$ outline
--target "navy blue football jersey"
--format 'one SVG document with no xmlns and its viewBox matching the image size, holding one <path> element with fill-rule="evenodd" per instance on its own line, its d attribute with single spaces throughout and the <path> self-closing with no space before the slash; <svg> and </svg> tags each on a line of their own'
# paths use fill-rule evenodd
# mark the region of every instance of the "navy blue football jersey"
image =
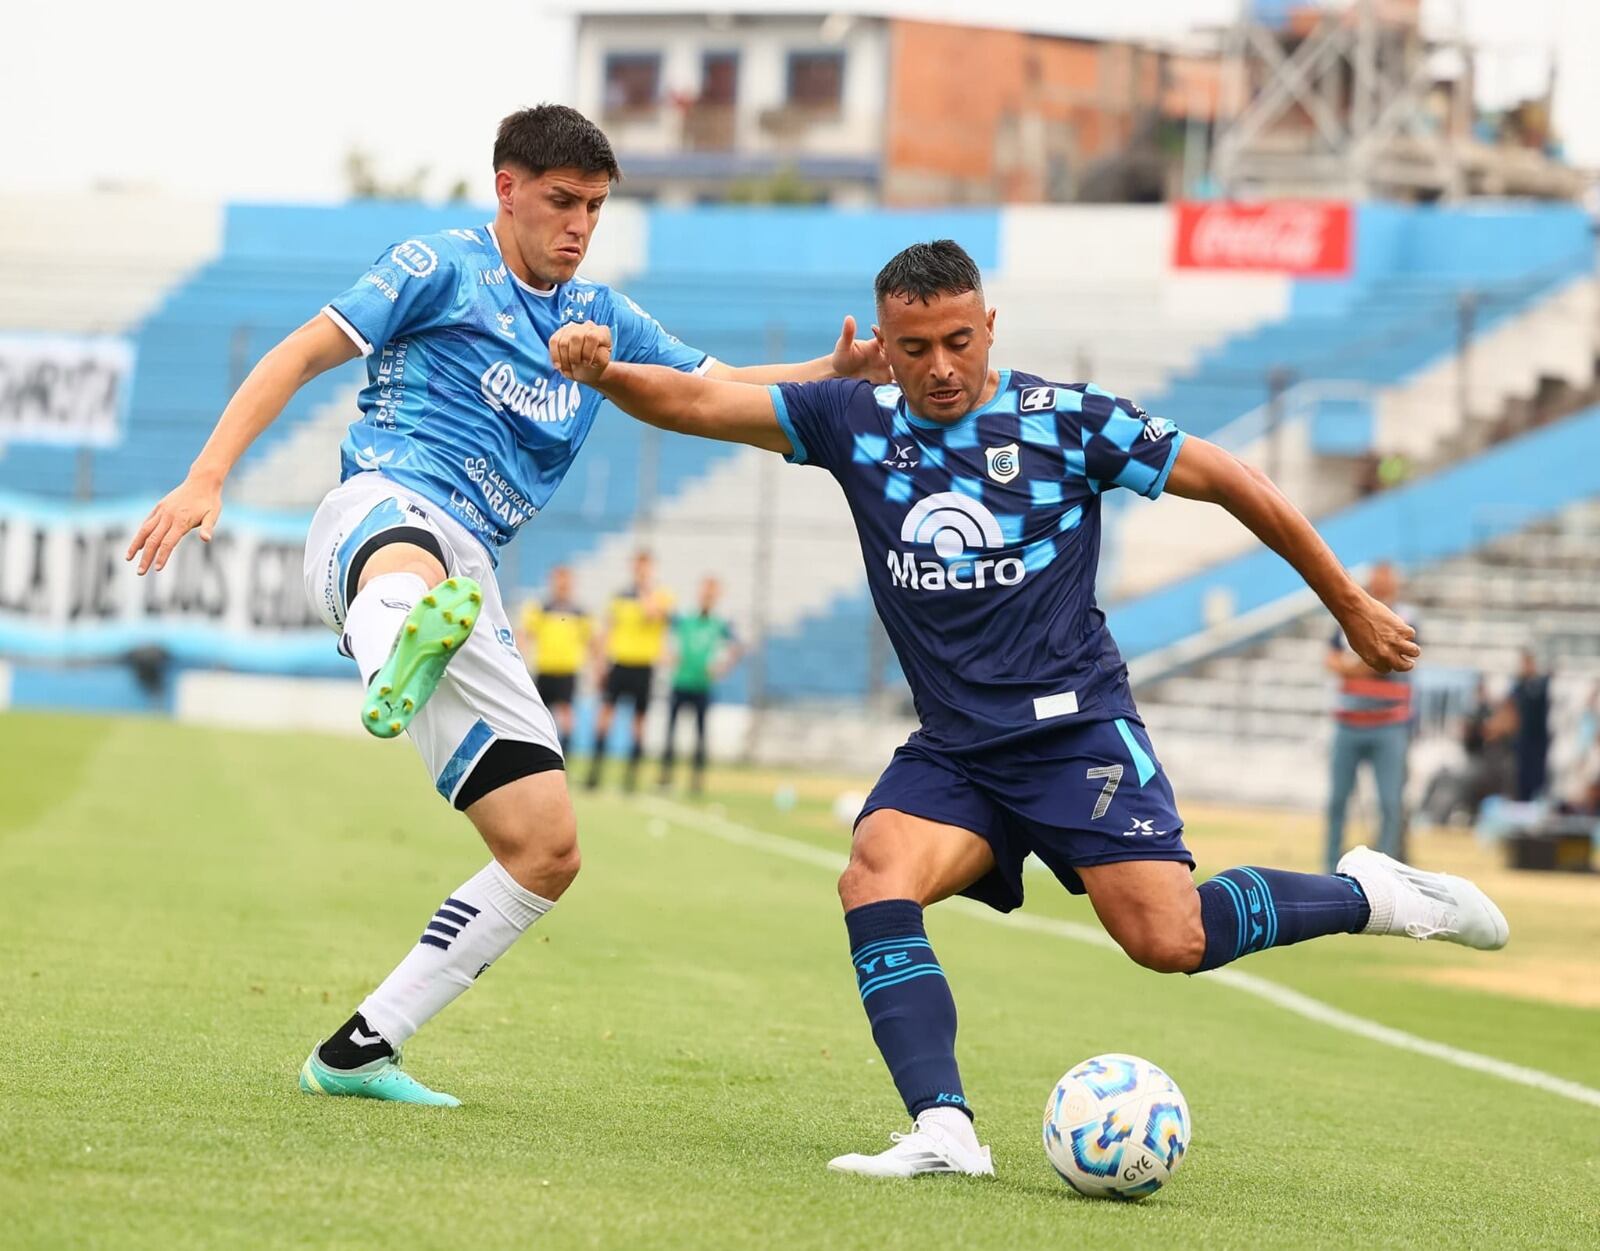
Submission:
<svg viewBox="0 0 1600 1251">
<path fill-rule="evenodd" d="M 841 483 L 856 525 L 872 597 L 910 685 L 926 741 L 945 750 L 970 752 L 1039 734 L 1055 726 L 1133 715 L 1125 666 L 1095 600 L 1102 493 L 1119 485 L 1154 499 L 1162 491 L 1184 437 L 1171 423 L 1091 384 L 1062 384 L 1004 369 L 994 398 L 951 425 L 924 420 L 911 413 L 898 387 L 845 379 L 770 387 L 777 418 L 792 443 L 791 461 L 824 467 Z"/>
</svg>

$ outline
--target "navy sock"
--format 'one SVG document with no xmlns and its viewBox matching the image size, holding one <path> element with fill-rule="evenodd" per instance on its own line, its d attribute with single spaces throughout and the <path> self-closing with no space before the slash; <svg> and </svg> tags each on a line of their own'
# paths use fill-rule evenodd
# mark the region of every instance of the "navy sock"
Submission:
<svg viewBox="0 0 1600 1251">
<path fill-rule="evenodd" d="M 853 909 L 844 914 L 861 997 L 877 1045 L 912 1118 L 935 1106 L 955 1106 L 972 1115 L 966 1104 L 954 1051 L 957 1023 L 955 1004 L 943 971 L 937 961 L 924 931 L 922 907 L 910 900 L 884 900 Z"/>
<path fill-rule="evenodd" d="M 1219 967 L 1247 954 L 1330 934 L 1360 932 L 1369 921 L 1371 907 L 1356 880 L 1344 875 L 1307 874 L 1242 866 L 1225 871 L 1201 885 L 1199 891 L 1207 947 L 1196 973 Z"/>
</svg>

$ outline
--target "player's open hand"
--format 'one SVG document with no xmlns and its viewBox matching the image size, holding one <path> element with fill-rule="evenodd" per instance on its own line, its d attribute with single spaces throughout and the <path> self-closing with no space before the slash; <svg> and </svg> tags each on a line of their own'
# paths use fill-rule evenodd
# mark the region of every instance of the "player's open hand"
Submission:
<svg viewBox="0 0 1600 1251">
<path fill-rule="evenodd" d="M 176 545 L 189 531 L 198 529 L 202 540 L 210 543 L 222 508 L 221 484 L 191 476 L 160 501 L 142 523 L 125 553 L 125 560 L 133 560 L 137 554 L 141 558 L 137 571 L 141 576 L 153 567 L 157 571 L 163 569 Z"/>
<path fill-rule="evenodd" d="M 560 327 L 549 341 L 549 352 L 553 365 L 565 376 L 577 382 L 592 385 L 597 385 L 611 362 L 612 338 L 610 327 L 592 322 L 574 322 Z"/>
<path fill-rule="evenodd" d="M 1409 671 L 1413 668 L 1421 650 L 1415 640 L 1415 630 L 1382 603 L 1362 590 L 1356 608 L 1345 614 L 1340 623 L 1350 647 L 1370 669 L 1380 673 Z"/>
<path fill-rule="evenodd" d="M 832 353 L 831 366 L 835 376 L 860 378 L 879 384 L 892 382 L 892 373 L 881 344 L 875 336 L 864 339 L 856 339 L 856 323 L 854 317 L 847 315 L 844 319 L 840 336 Z"/>
</svg>

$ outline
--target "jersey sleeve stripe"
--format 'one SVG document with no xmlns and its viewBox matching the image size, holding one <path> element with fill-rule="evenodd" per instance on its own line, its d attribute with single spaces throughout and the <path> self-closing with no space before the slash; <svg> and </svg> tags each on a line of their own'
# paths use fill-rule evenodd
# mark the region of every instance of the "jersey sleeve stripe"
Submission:
<svg viewBox="0 0 1600 1251">
<path fill-rule="evenodd" d="M 703 376 L 709 372 L 717 363 L 716 358 L 708 354 L 690 372 L 694 375 L 699 376 Z"/>
<path fill-rule="evenodd" d="M 807 451 L 803 442 L 796 430 L 788 412 L 787 405 L 780 386 L 775 384 L 767 386 L 771 397 L 775 416 L 782 430 L 791 443 L 793 451 L 784 458 L 794 464 L 805 464 L 807 460 Z"/>
<path fill-rule="evenodd" d="M 363 357 L 370 356 L 374 350 L 373 345 L 330 303 L 319 310 L 354 343 Z"/>
<path fill-rule="evenodd" d="M 1185 433 L 1181 431 L 1175 431 L 1171 437 L 1171 448 L 1164 466 L 1146 494 L 1147 498 L 1154 499 L 1160 496 L 1165 488 L 1167 480 L 1174 465 L 1180 449 L 1186 437 Z"/>
</svg>

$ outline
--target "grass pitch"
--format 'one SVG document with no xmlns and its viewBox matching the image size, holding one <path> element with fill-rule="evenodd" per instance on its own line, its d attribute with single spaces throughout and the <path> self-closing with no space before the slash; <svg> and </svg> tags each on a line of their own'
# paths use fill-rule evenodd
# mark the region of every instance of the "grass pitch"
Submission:
<svg viewBox="0 0 1600 1251">
<path fill-rule="evenodd" d="M 457 1111 L 306 1098 L 294 1086 L 299 1061 L 405 951 L 442 895 L 486 858 L 467 824 L 437 800 L 408 748 L 374 741 L 236 734 L 147 721 L 1 717 L 0 924 L 0 1243 L 8 1247 L 424 1246 L 651 1247 L 993 1247 L 1592 1246 L 1600 1242 L 1600 1110 L 1332 1031 L 1205 978 L 1158 977 L 1109 952 L 940 907 L 929 926 L 959 1001 L 964 1078 L 1001 1176 L 882 1184 L 825 1173 L 832 1153 L 878 1148 L 903 1117 L 861 1014 L 828 872 L 713 837 L 690 808 L 579 797 L 586 870 L 561 906 L 407 1049 L 410 1069 L 466 1101 Z M 1582 991 L 1599 976 L 1600 881 L 1499 876 L 1514 939 L 1498 956 L 1389 941 L 1337 939 L 1253 958 L 1240 967 L 1392 1026 L 1600 1086 L 1600 1017 Z M 1138 1207 L 1078 1199 L 1053 1177 L 1038 1146 L 1040 1108 L 1055 1078 L 1076 1060 L 1110 1049 L 1146 1055 L 1175 1075 L 1195 1112 L 1195 1141 L 1177 1181 Z M 1273 816 L 1190 813 L 1190 835 L 1206 873 L 1241 860 L 1309 867 L 1317 853 L 1311 825 Z M 833 786 L 803 779 L 793 812 L 772 807 L 770 777 L 729 774 L 712 800 L 729 818 L 842 854 L 846 835 L 827 814 Z M 1087 909 L 1035 875 L 1029 910 L 1088 921 Z M 1430 842 L 1420 860 L 1471 857 L 1470 846 Z"/>
</svg>

